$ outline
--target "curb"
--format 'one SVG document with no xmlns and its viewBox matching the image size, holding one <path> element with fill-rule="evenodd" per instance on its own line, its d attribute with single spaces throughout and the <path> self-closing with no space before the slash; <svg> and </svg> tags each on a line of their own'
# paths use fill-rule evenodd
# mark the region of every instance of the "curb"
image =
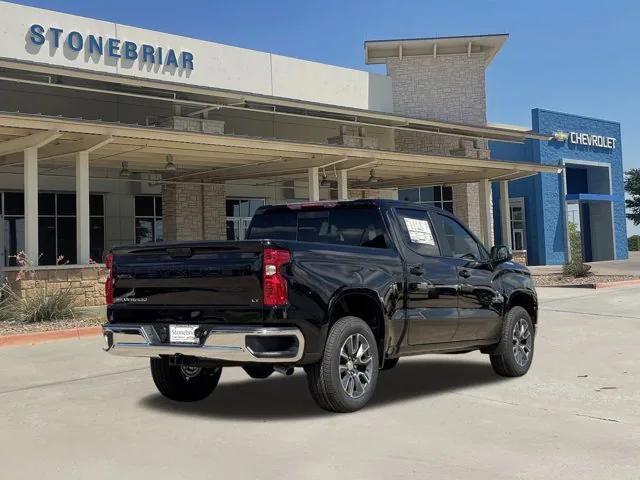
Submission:
<svg viewBox="0 0 640 480">
<path fill-rule="evenodd" d="M 616 287 L 635 286 L 640 285 L 640 279 L 634 279 L 630 280 L 624 280 L 612 282 L 597 283 L 577 284 L 551 285 L 553 286 L 540 286 L 540 288 L 574 288 L 595 289 L 618 288 Z"/>
<path fill-rule="evenodd" d="M 28 345 L 34 345 L 47 342 L 66 339 L 78 339 L 86 337 L 101 335 L 102 331 L 102 326 L 94 326 L 92 327 L 81 327 L 75 328 L 31 333 L 0 336 L 0 347 Z"/>
<path fill-rule="evenodd" d="M 604 283 L 597 283 L 593 284 L 593 288 L 597 289 L 606 288 L 612 288 L 616 287 L 627 286 L 640 285 L 640 279 L 635 279 L 631 280 L 626 280 L 614 282 Z"/>
</svg>

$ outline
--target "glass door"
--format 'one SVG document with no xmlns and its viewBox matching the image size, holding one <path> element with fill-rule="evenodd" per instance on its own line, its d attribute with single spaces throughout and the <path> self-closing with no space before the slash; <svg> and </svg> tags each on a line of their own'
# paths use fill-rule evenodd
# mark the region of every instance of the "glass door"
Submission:
<svg viewBox="0 0 640 480">
<path fill-rule="evenodd" d="M 255 212 L 259 207 L 265 204 L 265 199 L 245 198 L 228 198 L 226 201 L 226 228 L 228 240 L 245 240 L 246 231 Z"/>
</svg>

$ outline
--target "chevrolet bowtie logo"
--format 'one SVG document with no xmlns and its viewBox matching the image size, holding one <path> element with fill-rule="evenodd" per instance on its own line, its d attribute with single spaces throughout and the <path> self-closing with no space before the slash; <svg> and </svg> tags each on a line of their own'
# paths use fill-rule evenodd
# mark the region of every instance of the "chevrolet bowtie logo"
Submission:
<svg viewBox="0 0 640 480">
<path fill-rule="evenodd" d="M 556 131 L 555 133 L 554 131 L 553 137 L 556 141 L 561 142 L 563 142 L 567 140 L 568 136 L 568 134 L 562 131 Z"/>
</svg>

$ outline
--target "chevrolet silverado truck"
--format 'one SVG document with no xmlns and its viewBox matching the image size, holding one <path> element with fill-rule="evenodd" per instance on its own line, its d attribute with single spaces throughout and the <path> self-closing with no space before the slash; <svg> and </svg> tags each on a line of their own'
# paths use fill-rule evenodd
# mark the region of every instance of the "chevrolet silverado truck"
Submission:
<svg viewBox="0 0 640 480">
<path fill-rule="evenodd" d="M 537 321 L 537 297 L 528 268 L 511 261 L 511 251 L 503 245 L 487 250 L 467 228 L 448 212 L 434 207 L 387 200 L 358 200 L 354 201 L 308 203 L 260 207 L 252 219 L 245 240 L 172 242 L 117 247 L 109 255 L 106 262 L 110 272 L 105 286 L 108 322 L 103 327 L 106 352 L 117 355 L 149 357 L 151 374 L 160 393 L 175 401 L 199 401 L 215 391 L 223 367 L 241 366 L 251 378 L 263 379 L 275 372 L 290 375 L 297 366 L 305 368 L 311 395 L 321 408 L 339 413 L 359 410 L 373 397 L 380 371 L 395 367 L 400 357 L 431 353 L 462 353 L 478 350 L 489 355 L 491 365 L 498 376 L 517 377 L 527 373 L 532 362 Z"/>
</svg>

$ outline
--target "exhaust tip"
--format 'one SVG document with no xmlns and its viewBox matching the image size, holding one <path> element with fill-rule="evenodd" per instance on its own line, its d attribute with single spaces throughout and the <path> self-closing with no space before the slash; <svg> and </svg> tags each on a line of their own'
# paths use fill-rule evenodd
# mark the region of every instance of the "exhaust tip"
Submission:
<svg viewBox="0 0 640 480">
<path fill-rule="evenodd" d="M 274 366 L 274 370 L 277 372 L 286 376 L 289 376 L 293 374 L 295 370 L 293 366 Z"/>
</svg>

